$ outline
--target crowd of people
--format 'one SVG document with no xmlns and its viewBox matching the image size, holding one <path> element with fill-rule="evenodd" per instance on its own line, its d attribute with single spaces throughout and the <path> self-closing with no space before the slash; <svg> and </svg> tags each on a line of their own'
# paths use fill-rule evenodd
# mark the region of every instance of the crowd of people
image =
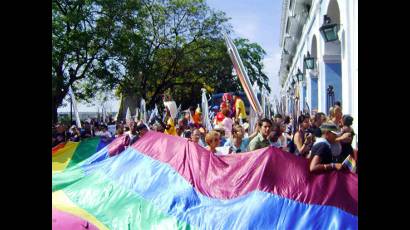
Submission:
<svg viewBox="0 0 410 230">
<path fill-rule="evenodd" d="M 127 121 L 117 122 L 111 120 L 106 124 L 93 119 L 83 122 L 81 130 L 73 124 L 70 128 L 62 124 L 53 125 L 53 146 L 66 141 L 79 141 L 85 138 L 99 136 L 107 141 L 125 135 L 126 145 L 131 145 L 149 130 L 182 137 L 199 145 L 218 155 L 236 154 L 255 150 L 270 146 L 278 148 L 304 158 L 310 159 L 310 172 L 317 172 L 342 169 L 342 163 L 349 155 L 356 156 L 357 146 L 355 152 L 352 146 L 352 141 L 355 134 L 352 127 L 353 119 L 350 115 L 343 115 L 340 103 L 336 103 L 329 111 L 329 117 L 321 112 L 311 114 L 300 114 L 295 122 L 289 115 L 276 114 L 270 118 L 262 118 L 256 123 L 252 133 L 249 133 L 249 125 L 243 101 L 239 96 L 224 95 L 221 105 L 213 107 L 210 115 L 213 129 L 207 130 L 201 119 L 202 114 L 199 106 L 196 108 L 191 106 L 177 117 L 175 102 L 169 101 L 164 102 L 166 116 L 162 119 L 157 117 L 154 121 L 145 123 L 141 121 Z"/>
</svg>

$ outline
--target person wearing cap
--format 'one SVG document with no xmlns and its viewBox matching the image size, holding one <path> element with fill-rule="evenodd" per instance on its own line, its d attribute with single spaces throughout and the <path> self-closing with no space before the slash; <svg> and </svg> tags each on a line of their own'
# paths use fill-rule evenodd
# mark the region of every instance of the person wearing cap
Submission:
<svg viewBox="0 0 410 230">
<path fill-rule="evenodd" d="M 236 120 L 242 120 L 242 122 L 246 122 L 247 121 L 247 117 L 244 103 L 242 99 L 241 99 L 237 93 L 236 95 L 235 93 L 234 98 L 235 116 Z"/>
<path fill-rule="evenodd" d="M 342 164 L 337 162 L 339 162 L 339 157 L 334 155 L 331 149 L 331 145 L 336 143 L 336 138 L 341 134 L 338 129 L 336 125 L 330 122 L 325 122 L 320 127 L 322 133 L 322 137 L 318 138 L 312 148 L 311 152 L 313 157 L 310 164 L 310 172 L 318 172 L 334 170 L 339 170 L 342 168 Z"/>
<path fill-rule="evenodd" d="M 268 137 L 269 136 L 272 125 L 272 124 L 271 120 L 267 118 L 262 118 L 258 123 L 259 131 L 256 137 L 251 140 L 249 144 L 249 151 L 252 151 L 269 146 L 270 144 Z"/>
</svg>

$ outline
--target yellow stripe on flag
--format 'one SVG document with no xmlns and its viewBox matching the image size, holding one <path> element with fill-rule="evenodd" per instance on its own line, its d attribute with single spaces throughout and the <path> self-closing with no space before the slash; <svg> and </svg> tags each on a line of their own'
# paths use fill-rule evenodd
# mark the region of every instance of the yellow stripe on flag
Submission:
<svg viewBox="0 0 410 230">
<path fill-rule="evenodd" d="M 79 207 L 72 202 L 61 189 L 57 191 L 52 193 L 52 206 L 57 209 L 74 215 L 79 217 L 87 221 L 97 227 L 101 230 L 108 230 L 109 228 L 100 222 L 96 217 L 85 210 Z"/>
<path fill-rule="evenodd" d="M 79 143 L 80 142 L 74 142 L 68 141 L 65 146 L 57 151 L 52 157 L 52 172 L 54 173 L 63 171 L 66 168 L 70 161 Z"/>
</svg>

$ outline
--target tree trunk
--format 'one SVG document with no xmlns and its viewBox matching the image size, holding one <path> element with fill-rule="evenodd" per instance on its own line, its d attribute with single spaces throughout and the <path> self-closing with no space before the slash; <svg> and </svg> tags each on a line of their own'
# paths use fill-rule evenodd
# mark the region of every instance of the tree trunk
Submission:
<svg viewBox="0 0 410 230">
<path fill-rule="evenodd" d="M 138 95 L 134 94 L 132 95 L 125 95 L 127 96 L 122 95 L 117 119 L 118 121 L 125 120 L 126 116 L 127 108 L 129 108 L 131 113 L 131 116 L 135 116 L 137 106 L 139 109 L 141 99 Z"/>
<path fill-rule="evenodd" d="M 57 106 L 56 105 L 53 100 L 52 105 L 52 124 L 55 124 L 58 120 Z"/>
<path fill-rule="evenodd" d="M 65 87 L 59 87 L 60 90 L 56 92 L 52 95 L 52 120 L 53 124 L 57 122 L 58 122 L 58 114 L 57 110 L 61 105 L 63 100 L 68 92 L 68 86 L 63 86 Z"/>
</svg>

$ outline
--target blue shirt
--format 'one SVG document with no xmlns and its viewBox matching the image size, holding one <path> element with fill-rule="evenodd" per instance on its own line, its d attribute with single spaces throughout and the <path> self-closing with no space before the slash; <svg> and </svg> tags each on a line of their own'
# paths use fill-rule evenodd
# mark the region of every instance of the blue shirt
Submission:
<svg viewBox="0 0 410 230">
<path fill-rule="evenodd" d="M 232 139 L 228 139 L 225 143 L 224 146 L 230 146 L 232 149 L 233 153 L 247 152 L 248 150 L 248 146 L 250 141 L 249 138 L 243 138 L 240 146 L 239 149 L 233 144 Z"/>
</svg>

